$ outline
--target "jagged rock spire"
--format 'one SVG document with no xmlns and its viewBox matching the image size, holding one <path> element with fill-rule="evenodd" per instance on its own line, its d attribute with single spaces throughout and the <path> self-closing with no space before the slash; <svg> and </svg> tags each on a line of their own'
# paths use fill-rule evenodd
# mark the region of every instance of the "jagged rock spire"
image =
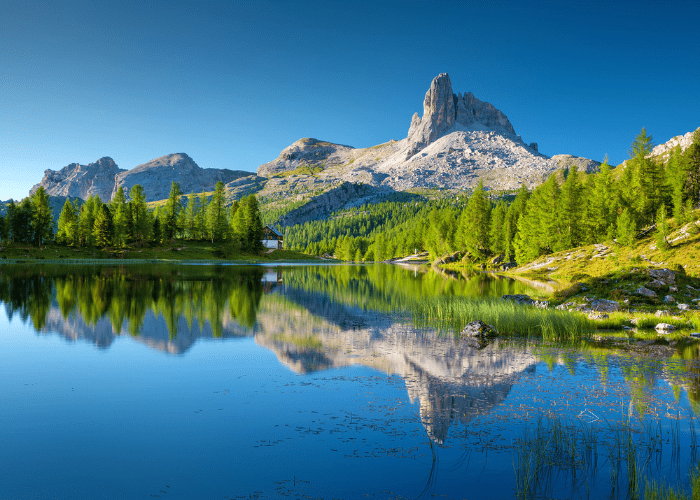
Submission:
<svg viewBox="0 0 700 500">
<path fill-rule="evenodd" d="M 424 100 L 422 118 L 418 117 L 417 113 L 413 116 L 407 137 L 409 146 L 406 152 L 406 159 L 411 157 L 444 134 L 456 124 L 460 124 L 466 127 L 471 127 L 476 123 L 500 133 L 516 135 L 514 129 L 505 115 L 491 104 L 475 98 L 471 92 L 455 95 L 452 90 L 451 82 L 448 73 L 442 73 L 434 78 Z"/>
</svg>

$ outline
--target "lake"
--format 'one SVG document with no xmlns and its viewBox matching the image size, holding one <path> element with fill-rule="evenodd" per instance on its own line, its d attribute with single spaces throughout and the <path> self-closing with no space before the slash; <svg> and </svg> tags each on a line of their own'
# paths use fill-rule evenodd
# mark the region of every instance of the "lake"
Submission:
<svg viewBox="0 0 700 500">
<path fill-rule="evenodd" d="M 479 348 L 456 338 L 446 325 L 414 320 L 410 305 L 427 297 L 499 297 L 504 294 L 530 293 L 534 285 L 487 274 L 440 273 L 428 268 L 385 265 L 292 265 L 266 266 L 153 264 L 114 266 L 18 265 L 0 267 L 0 299 L 6 312 L 0 316 L 0 499 L 184 498 L 189 499 L 278 498 L 637 498 L 651 479 L 690 492 L 690 475 L 695 468 L 700 391 L 697 346 L 678 348 L 672 356 L 641 357 L 632 350 L 605 348 L 591 342 L 552 344 L 533 338 L 502 338 Z"/>
</svg>

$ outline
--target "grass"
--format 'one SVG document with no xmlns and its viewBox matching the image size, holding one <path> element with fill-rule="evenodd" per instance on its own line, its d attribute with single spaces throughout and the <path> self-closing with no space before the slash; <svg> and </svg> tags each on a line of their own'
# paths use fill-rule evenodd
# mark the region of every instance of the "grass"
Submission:
<svg viewBox="0 0 700 500">
<path fill-rule="evenodd" d="M 254 262 L 291 261 L 315 261 L 319 259 L 302 253 L 286 250 L 274 250 L 269 253 L 255 254 L 245 253 L 229 250 L 222 246 L 208 242 L 184 242 L 180 241 L 172 245 L 167 245 L 159 247 L 129 247 L 122 249 L 111 248 L 103 249 L 83 247 L 74 248 L 53 243 L 46 245 L 40 249 L 31 245 L 11 244 L 0 247 L 0 263 L 23 262 L 83 262 L 96 261 L 100 262 L 113 261 L 121 262 L 128 261 L 136 262 L 141 261 L 209 261 L 219 262 L 236 261 Z"/>
<path fill-rule="evenodd" d="M 569 487 L 576 496 L 589 497 L 599 492 L 591 491 L 602 484 L 600 476 L 607 472 L 610 485 L 610 498 L 639 498 L 643 486 L 643 498 L 647 500 L 700 499 L 700 469 L 697 464 L 697 437 L 694 420 L 689 421 L 689 484 L 672 486 L 661 483 L 653 474 L 662 475 L 662 457 L 680 469 L 681 453 L 681 433 L 679 419 L 667 429 L 663 429 L 659 420 L 640 421 L 637 425 L 626 416 L 620 424 L 597 427 L 582 420 L 572 421 L 540 416 L 534 426 L 526 427 L 518 441 L 513 463 L 516 483 L 516 499 L 550 498 L 555 490 L 562 499 L 563 488 Z"/>
<path fill-rule="evenodd" d="M 495 327 L 500 333 L 507 335 L 517 335 L 540 336 L 549 341 L 577 341 L 586 336 L 592 334 L 595 329 L 595 324 L 582 315 L 550 309 L 539 309 L 534 307 L 518 305 L 513 302 L 499 299 L 488 299 L 478 300 L 459 297 L 438 297 L 423 300 L 414 305 L 412 312 L 416 319 L 427 324 L 436 323 L 454 329 L 456 336 L 466 324 L 475 320 L 480 320 Z"/>
</svg>

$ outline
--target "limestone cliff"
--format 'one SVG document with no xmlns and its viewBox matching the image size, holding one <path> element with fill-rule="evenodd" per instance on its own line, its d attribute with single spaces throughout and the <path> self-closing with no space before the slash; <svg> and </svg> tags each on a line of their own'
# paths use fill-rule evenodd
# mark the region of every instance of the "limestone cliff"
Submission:
<svg viewBox="0 0 700 500">
<path fill-rule="evenodd" d="M 250 176 L 250 172 L 236 171 L 224 169 L 204 169 L 200 167 L 185 153 L 177 153 L 163 156 L 129 170 L 123 171 L 116 176 L 111 197 L 121 186 L 127 195 L 132 187 L 137 184 L 142 185 L 148 201 L 162 200 L 168 197 L 172 182 L 179 182 L 181 191 L 185 194 L 213 191 L 217 182 L 221 181 L 225 184 L 235 180 L 241 177 Z"/>
<path fill-rule="evenodd" d="M 86 199 L 92 195 L 97 195 L 103 200 L 109 200 L 114 186 L 115 176 L 124 170 L 119 168 L 115 162 L 109 157 L 105 157 L 87 165 L 81 165 L 77 163 L 70 164 L 58 171 L 47 169 L 40 183 L 32 187 L 29 194 L 33 194 L 42 185 L 50 196 L 76 197 Z"/>
</svg>

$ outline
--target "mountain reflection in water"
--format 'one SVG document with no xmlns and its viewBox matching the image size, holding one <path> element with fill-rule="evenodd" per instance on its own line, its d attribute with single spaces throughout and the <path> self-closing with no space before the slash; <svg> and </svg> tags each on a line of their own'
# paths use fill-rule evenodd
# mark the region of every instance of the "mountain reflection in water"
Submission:
<svg viewBox="0 0 700 500">
<path fill-rule="evenodd" d="M 71 341 L 85 340 L 105 350 L 122 334 L 165 353 L 183 355 L 200 339 L 254 337 L 257 344 L 275 353 L 279 361 L 297 374 L 358 365 L 403 377 L 411 402 L 419 402 L 421 420 L 433 442 L 444 443 L 451 424 L 466 424 L 503 403 L 522 374 L 535 371 L 536 363 L 549 358 L 526 347 L 507 349 L 497 341 L 481 349 L 430 328 L 414 326 L 406 312 L 414 302 L 430 296 L 496 296 L 529 291 L 523 283 L 486 274 L 469 275 L 441 274 L 422 267 L 411 270 L 388 265 L 362 266 L 182 266 L 156 265 L 146 268 L 142 266 L 44 267 L 2 267 L 0 273 L 0 297 L 10 318 L 17 314 L 44 335 L 56 333 Z M 679 372 L 637 362 L 624 369 L 633 396 L 630 402 L 640 414 L 645 411 L 645 386 L 653 385 L 656 379 L 667 379 L 675 387 L 683 387 L 697 407 L 697 377 L 678 377 Z M 591 357 L 604 378 L 606 361 L 592 351 Z M 549 362 L 567 365 L 566 355 L 558 354 Z M 690 359 L 698 355 L 695 350 L 683 357 Z M 694 362 L 689 364 L 688 372 L 696 370 Z"/>
<path fill-rule="evenodd" d="M 147 270 L 138 266 L 46 269 L 3 268 L 0 278 L 0 299 L 4 302 L 9 318 L 18 313 L 23 320 L 31 319 L 36 330 L 44 334 L 57 333 L 70 341 L 85 340 L 101 348 L 109 348 L 117 336 L 128 335 L 152 348 L 172 354 L 184 354 L 200 339 L 254 336 L 256 343 L 274 352 L 282 363 L 298 374 L 360 364 L 390 374 L 399 374 L 405 381 L 411 402 L 419 402 L 422 422 L 433 440 L 443 443 L 452 422 L 466 423 L 503 401 L 521 372 L 534 369 L 536 361 L 532 353 L 499 349 L 497 342 L 481 350 L 432 330 L 412 326 L 408 317 L 399 313 L 414 300 L 433 295 L 499 295 L 524 291 L 522 284 L 484 274 L 469 277 L 441 275 L 424 269 L 420 272 L 391 266 L 323 266 L 272 268 L 256 266 L 155 266 Z"/>
</svg>

